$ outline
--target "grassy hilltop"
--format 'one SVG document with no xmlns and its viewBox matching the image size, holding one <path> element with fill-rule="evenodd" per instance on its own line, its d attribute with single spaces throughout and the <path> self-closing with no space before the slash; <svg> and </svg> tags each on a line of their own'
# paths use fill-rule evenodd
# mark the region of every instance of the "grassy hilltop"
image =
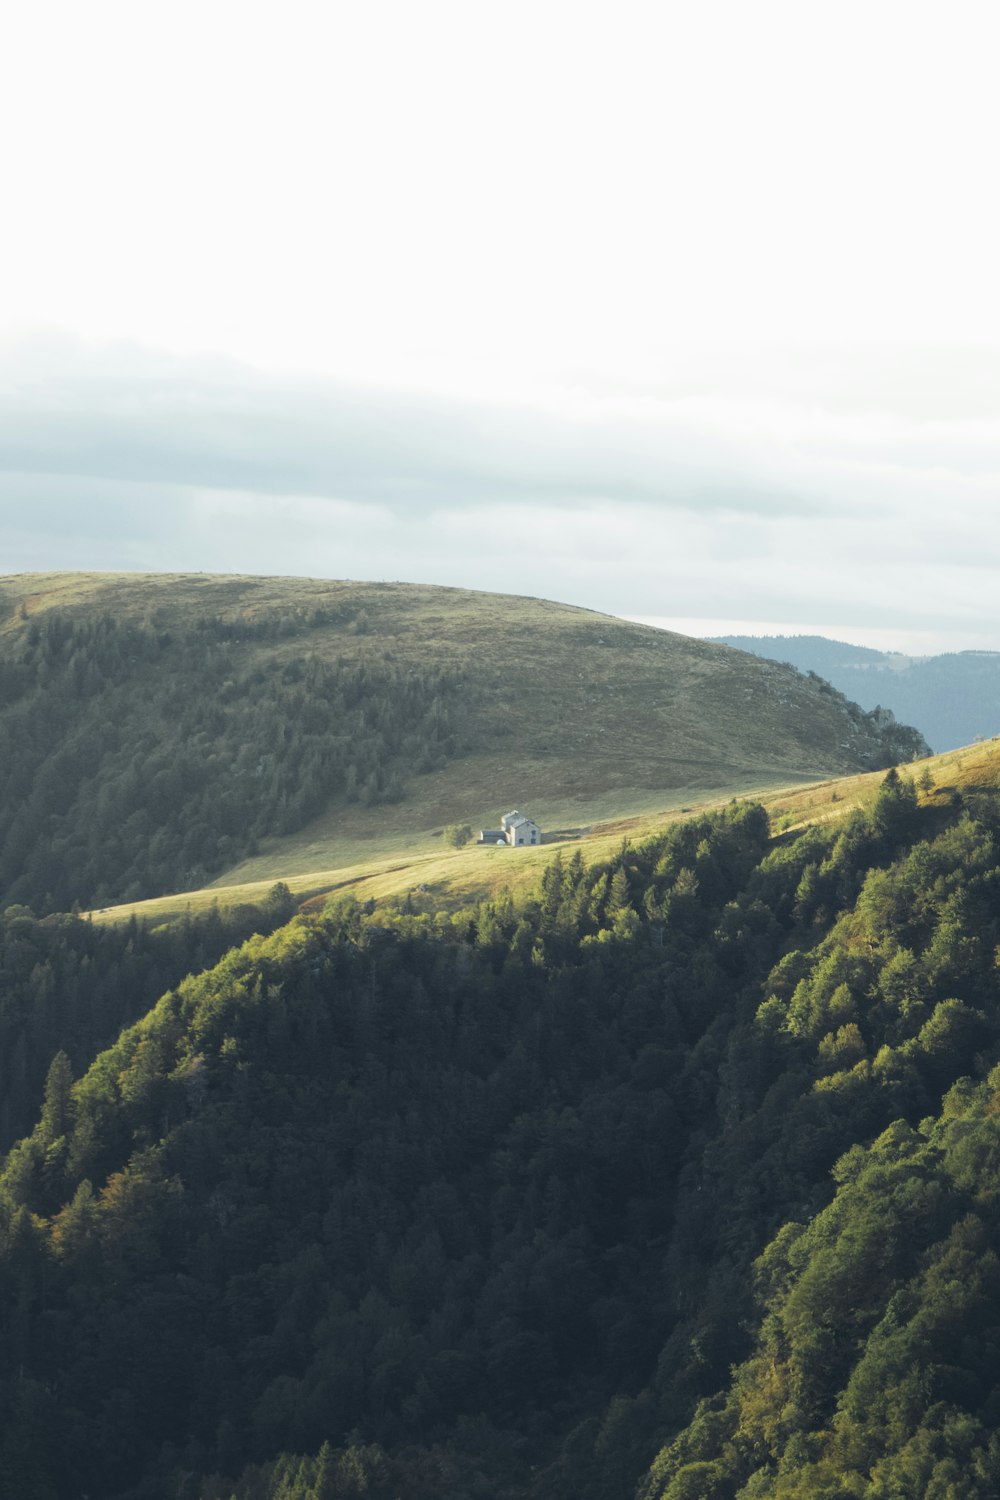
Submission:
<svg viewBox="0 0 1000 1500">
<path fill-rule="evenodd" d="M 549 830 L 682 805 L 707 797 L 868 769 L 910 757 L 924 748 L 917 735 L 865 715 L 834 691 L 791 670 L 721 647 L 549 601 L 424 586 L 195 575 L 52 574 L 0 578 L 0 676 L 4 687 L 0 745 L 10 774 L 0 813 L 0 896 L 44 909 L 142 899 L 174 890 L 300 875 L 406 850 L 436 850 L 447 822 L 489 823 L 509 806 L 522 805 Z"/>
</svg>

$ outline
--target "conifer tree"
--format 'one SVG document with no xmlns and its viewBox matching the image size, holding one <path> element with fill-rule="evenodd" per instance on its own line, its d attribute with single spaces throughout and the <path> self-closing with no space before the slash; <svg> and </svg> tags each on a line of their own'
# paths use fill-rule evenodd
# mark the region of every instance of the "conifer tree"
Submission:
<svg viewBox="0 0 1000 1500">
<path fill-rule="evenodd" d="M 41 1126 L 46 1141 L 51 1143 L 68 1134 L 72 1123 L 71 1110 L 72 1105 L 71 1092 L 73 1079 L 71 1066 L 66 1052 L 60 1049 L 53 1059 L 46 1078 Z"/>
<path fill-rule="evenodd" d="M 337 1489 L 337 1460 L 329 1441 L 324 1441 L 318 1454 L 315 1483 L 310 1500 L 335 1500 Z"/>
</svg>

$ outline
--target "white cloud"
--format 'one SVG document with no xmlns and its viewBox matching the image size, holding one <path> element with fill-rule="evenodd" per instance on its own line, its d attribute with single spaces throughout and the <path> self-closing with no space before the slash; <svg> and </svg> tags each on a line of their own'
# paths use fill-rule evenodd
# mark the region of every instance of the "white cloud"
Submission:
<svg viewBox="0 0 1000 1500">
<path fill-rule="evenodd" d="M 0 350 L 0 568 L 115 567 L 297 573 L 435 582 L 555 597 L 616 613 L 710 621 L 840 623 L 840 635 L 903 632 L 918 651 L 932 634 L 944 644 L 996 645 L 996 574 L 1000 559 L 998 427 L 975 400 L 967 420 L 952 406 L 945 421 L 928 419 L 938 369 L 947 398 L 957 374 L 981 393 L 1000 363 L 950 350 L 928 359 L 919 376 L 887 360 L 878 378 L 880 402 L 868 408 L 853 401 L 849 370 L 820 351 L 768 358 L 759 394 L 725 353 L 647 381 L 552 381 L 520 394 L 482 389 L 462 395 L 267 375 L 228 363 L 53 341 Z M 872 361 L 852 367 L 875 382 Z"/>
</svg>

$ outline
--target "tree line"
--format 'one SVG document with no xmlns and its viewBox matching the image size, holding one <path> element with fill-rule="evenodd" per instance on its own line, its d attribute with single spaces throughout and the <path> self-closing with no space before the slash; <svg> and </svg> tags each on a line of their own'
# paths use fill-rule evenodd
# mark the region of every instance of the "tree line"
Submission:
<svg viewBox="0 0 1000 1500">
<path fill-rule="evenodd" d="M 239 622 L 206 618 L 184 628 L 50 612 L 5 635 L 0 664 L 0 904 L 27 904 L 38 913 L 101 906 L 204 885 L 214 875 L 257 851 L 260 839 L 293 833 L 337 802 L 370 804 L 401 799 L 411 776 L 433 769 L 461 751 L 460 673 L 404 665 L 385 653 L 330 660 L 306 649 L 314 615 Z M 296 651 L 283 644 L 298 635 L 304 646 Z"/>
</svg>

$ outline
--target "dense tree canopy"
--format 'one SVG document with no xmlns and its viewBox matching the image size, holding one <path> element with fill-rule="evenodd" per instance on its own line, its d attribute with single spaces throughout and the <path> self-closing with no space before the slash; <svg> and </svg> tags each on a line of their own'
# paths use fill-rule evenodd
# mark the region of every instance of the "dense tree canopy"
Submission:
<svg viewBox="0 0 1000 1500">
<path fill-rule="evenodd" d="M 0 664 L 0 905 L 24 902 L 40 912 L 129 901 L 202 885 L 214 874 L 254 852 L 260 839 L 294 832 L 337 800 L 369 803 L 399 799 L 409 776 L 437 766 L 460 748 L 453 718 L 460 676 L 432 666 L 404 668 L 385 652 L 347 661 L 282 647 L 304 638 L 323 612 L 278 614 L 238 622 L 207 616 L 186 627 L 124 621 L 114 616 L 80 617 L 52 610 L 5 639 Z"/>
<path fill-rule="evenodd" d="M 507 1496 L 511 1500 L 678 1500 L 683 1497 L 995 1495 L 1000 1471 L 996 1353 L 1000 1330 L 997 972 L 1000 870 L 995 803 L 921 805 L 906 778 L 889 776 L 871 812 L 772 843 L 763 809 L 738 803 L 588 868 L 577 855 L 554 862 L 530 897 L 500 897 L 456 914 L 337 903 L 217 956 L 196 923 L 171 941 L 202 949 L 189 966 L 137 930 L 102 943 L 86 924 L 7 917 L 24 995 L 46 992 L 38 970 L 108 972 L 127 1027 L 108 1049 L 100 1027 L 76 1038 L 58 1005 L 32 1047 L 51 1046 L 37 1089 L 37 1124 L 9 1151 L 0 1189 L 0 1494 L 63 1500 L 83 1494 L 196 1500 Z M 167 993 L 144 1014 L 157 962 Z"/>
<path fill-rule="evenodd" d="M 112 1043 L 123 1028 L 141 1017 L 165 990 L 189 973 L 209 967 L 234 945 L 254 933 L 269 932 L 289 919 L 297 906 L 286 887 L 278 883 L 263 904 L 239 906 L 222 914 L 214 908 L 196 921 L 189 918 L 151 928 L 133 919 L 119 927 L 97 926 L 68 915 L 36 919 L 26 906 L 10 906 L 0 917 L 0 1152 L 33 1127 L 47 1072 L 55 1052 L 63 1051 L 78 1074 L 84 1070 L 98 1051 Z"/>
</svg>

